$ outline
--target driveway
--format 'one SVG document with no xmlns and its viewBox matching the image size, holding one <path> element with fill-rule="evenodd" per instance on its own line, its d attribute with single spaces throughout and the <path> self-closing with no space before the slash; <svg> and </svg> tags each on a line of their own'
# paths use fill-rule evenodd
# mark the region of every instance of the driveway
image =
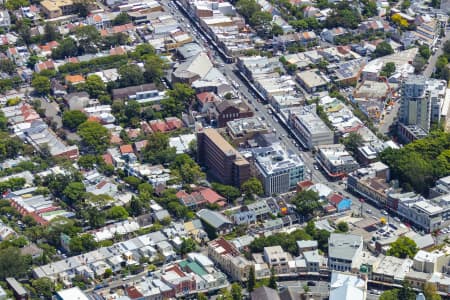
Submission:
<svg viewBox="0 0 450 300">
<path fill-rule="evenodd" d="M 41 108 L 45 109 L 45 116 L 53 121 L 57 123 L 57 128 L 61 128 L 62 126 L 62 120 L 60 116 L 57 114 L 60 112 L 59 105 L 53 101 L 49 102 L 43 98 L 39 98 L 39 99 L 41 103 Z"/>
</svg>

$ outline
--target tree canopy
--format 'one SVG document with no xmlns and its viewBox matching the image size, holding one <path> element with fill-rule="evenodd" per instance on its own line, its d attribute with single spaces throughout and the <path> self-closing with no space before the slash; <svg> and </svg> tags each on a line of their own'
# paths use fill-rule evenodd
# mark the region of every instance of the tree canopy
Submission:
<svg viewBox="0 0 450 300">
<path fill-rule="evenodd" d="M 347 150 L 355 154 L 358 148 L 358 147 L 362 146 L 364 141 L 362 136 L 358 133 L 354 132 L 352 132 L 348 134 L 348 136 L 343 139 L 342 142 L 345 146 Z"/>
<path fill-rule="evenodd" d="M 403 236 L 401 236 L 393 243 L 392 243 L 390 248 L 387 252 L 387 255 L 392 256 L 394 256 L 400 258 L 405 258 L 407 257 L 412 258 L 414 257 L 418 250 L 416 243 L 411 239 L 407 237 Z"/>
<path fill-rule="evenodd" d="M 128 23 L 132 21 L 126 12 L 122 12 L 118 14 L 113 21 L 113 25 L 115 26 L 127 24 Z"/>
<path fill-rule="evenodd" d="M 297 194 L 292 200 L 292 202 L 296 207 L 297 210 L 299 214 L 307 218 L 310 217 L 321 208 L 320 202 L 319 201 L 320 199 L 318 193 L 312 190 L 305 190 L 307 191 L 302 191 Z"/>
<path fill-rule="evenodd" d="M 380 57 L 388 55 L 394 53 L 394 52 L 391 46 L 388 42 L 384 41 L 377 45 L 375 50 L 374 53 L 374 57 Z"/>
<path fill-rule="evenodd" d="M 29 265 L 25 257 L 20 254 L 20 249 L 13 247 L 8 248 L 0 250 L 0 280 L 3 280 L 8 277 L 12 277 L 19 278 L 24 275 L 25 275 L 28 270 Z"/>
<path fill-rule="evenodd" d="M 119 76 L 119 80 L 118 80 L 120 87 L 125 87 L 139 85 L 144 83 L 144 75 L 141 69 L 137 65 L 133 64 L 128 64 L 123 66 L 118 69 Z"/>
<path fill-rule="evenodd" d="M 396 69 L 395 63 L 391 62 L 387 62 L 383 67 L 380 73 L 380 76 L 390 77 L 395 71 Z"/>
<path fill-rule="evenodd" d="M 169 146 L 169 137 L 162 133 L 155 133 L 149 136 L 147 145 L 142 154 L 145 161 L 154 164 L 159 164 L 168 163 L 174 160 L 176 154 L 176 149 Z"/>
<path fill-rule="evenodd" d="M 361 19 L 359 12 L 355 9 L 351 7 L 347 2 L 340 2 L 327 18 L 324 25 L 328 28 L 342 27 L 352 29 L 356 29 L 360 23 Z"/>
<path fill-rule="evenodd" d="M 433 186 L 435 181 L 439 178 L 450 175 L 450 142 L 450 134 L 440 131 L 432 131 L 426 138 L 414 141 L 399 149 L 393 149 L 389 148 L 380 153 L 380 157 L 381 161 L 390 167 L 391 178 L 399 180 L 405 190 L 414 190 L 419 193 L 426 195 L 429 188 Z"/>
<path fill-rule="evenodd" d="M 87 116 L 82 112 L 78 110 L 73 110 L 71 111 L 65 111 L 62 116 L 62 120 L 63 126 L 70 130 L 76 130 L 80 124 L 84 123 L 87 119 Z"/>
<path fill-rule="evenodd" d="M 108 146 L 109 144 L 109 134 L 108 130 L 99 123 L 90 121 L 87 121 L 79 125 L 77 133 L 81 138 L 82 146 L 89 152 L 99 154 L 103 154 Z"/>
<path fill-rule="evenodd" d="M 246 198 L 250 198 L 254 195 L 262 195 L 264 191 L 263 188 L 262 184 L 260 180 L 254 177 L 253 177 L 245 181 L 241 186 L 241 190 L 244 195 L 245 193 Z"/>
<path fill-rule="evenodd" d="M 44 76 L 38 75 L 37 74 L 33 76 L 32 82 L 31 84 L 32 86 L 38 94 L 44 95 L 49 93 L 51 88 L 51 86 L 50 79 Z"/>
</svg>

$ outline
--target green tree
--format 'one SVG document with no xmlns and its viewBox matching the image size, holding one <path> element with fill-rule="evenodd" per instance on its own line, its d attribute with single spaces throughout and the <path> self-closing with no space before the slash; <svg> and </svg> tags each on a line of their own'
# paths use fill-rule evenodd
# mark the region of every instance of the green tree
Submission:
<svg viewBox="0 0 450 300">
<path fill-rule="evenodd" d="M 172 162 L 176 156 L 176 152 L 175 148 L 169 146 L 169 140 L 168 136 L 162 133 L 155 133 L 149 136 L 147 145 L 142 154 L 145 161 L 154 164 L 162 164 Z"/>
<path fill-rule="evenodd" d="M 272 29 L 272 27 L 271 23 L 273 18 L 271 13 L 264 11 L 260 11 L 253 13 L 249 20 L 252 27 L 256 29 L 257 33 L 262 37 L 269 37 Z"/>
<path fill-rule="evenodd" d="M 97 51 L 98 45 L 101 41 L 101 37 L 99 32 L 95 26 L 91 25 L 86 25 L 81 27 L 77 27 L 75 31 L 75 35 L 77 39 L 79 47 L 82 53 L 96 53 Z"/>
<path fill-rule="evenodd" d="M 363 15 L 367 17 L 372 17 L 377 15 L 378 13 L 376 2 L 377 1 L 368 0 L 363 2 L 364 4 Z"/>
<path fill-rule="evenodd" d="M 97 228 L 101 227 L 105 224 L 106 218 L 106 213 L 102 211 L 98 211 L 98 209 L 93 207 L 82 211 L 82 218 L 87 221 L 89 225 L 93 228 Z"/>
<path fill-rule="evenodd" d="M 312 190 L 308 190 L 306 191 L 302 191 L 296 195 L 292 201 L 293 204 L 295 205 L 298 212 L 301 215 L 308 218 L 308 217 L 312 216 L 315 212 L 321 208 L 319 195 L 318 193 Z"/>
<path fill-rule="evenodd" d="M 74 2 L 75 10 L 78 14 L 79 17 L 83 18 L 87 17 L 90 11 L 93 4 L 93 1 L 89 0 L 77 0 L 75 1 Z"/>
<path fill-rule="evenodd" d="M 282 27 L 277 24 L 273 24 L 272 26 L 271 33 L 272 36 L 279 36 L 283 34 L 284 33 Z"/>
<path fill-rule="evenodd" d="M 152 195 L 154 191 L 153 187 L 150 183 L 146 182 L 139 184 L 138 187 L 139 195 L 141 196 L 145 193 L 149 195 Z"/>
<path fill-rule="evenodd" d="M 54 291 L 54 285 L 52 281 L 48 278 L 47 277 L 43 277 L 35 280 L 32 280 L 31 284 L 34 289 L 36 292 L 36 296 L 41 297 L 41 295 L 45 299 L 51 299 Z"/>
<path fill-rule="evenodd" d="M 440 295 L 437 292 L 437 288 L 435 284 L 427 282 L 427 283 L 424 284 L 423 291 L 426 300 L 440 300 L 442 299 Z"/>
<path fill-rule="evenodd" d="M 398 289 L 393 289 L 391 290 L 387 290 L 382 293 L 379 299 L 380 300 L 398 300 Z"/>
<path fill-rule="evenodd" d="M 243 299 L 242 292 L 242 288 L 239 283 L 236 283 L 236 282 L 231 285 L 231 296 L 233 300 L 241 300 Z"/>
<path fill-rule="evenodd" d="M 344 232 L 342 233 L 348 232 L 349 228 L 348 224 L 346 222 L 342 221 L 337 224 L 337 230 L 340 232 Z"/>
<path fill-rule="evenodd" d="M 387 252 L 387 255 L 402 258 L 407 258 L 405 257 L 413 258 L 417 252 L 418 250 L 416 243 L 411 239 L 405 236 L 401 236 L 393 243 L 392 243 L 390 248 Z"/>
<path fill-rule="evenodd" d="M 113 275 L 113 271 L 112 270 L 108 268 L 109 269 L 106 269 L 103 276 L 105 279 L 109 278 Z"/>
<path fill-rule="evenodd" d="M 260 11 L 261 7 L 259 6 L 255 0 L 238 0 L 236 4 L 236 8 L 240 14 L 244 16 L 245 18 L 250 19 L 251 16 L 257 12 Z"/>
<path fill-rule="evenodd" d="M 109 144 L 109 133 L 107 129 L 100 124 L 96 122 L 87 121 L 78 126 L 77 134 L 81 137 L 81 145 L 89 152 L 93 153 L 100 154 L 104 153 Z"/>
<path fill-rule="evenodd" d="M 402 3 L 401 7 L 404 11 L 405 10 L 410 7 L 411 3 L 410 0 L 404 0 Z"/>
<path fill-rule="evenodd" d="M 22 7 L 26 7 L 30 5 L 30 2 L 27 0 L 9 0 L 5 1 L 5 6 L 8 10 L 13 11 L 13 10 L 17 10 Z"/>
<path fill-rule="evenodd" d="M 239 189 L 235 187 L 227 185 L 224 185 L 219 183 L 213 182 L 212 184 L 212 188 L 219 194 L 225 197 L 229 202 L 235 200 L 242 195 Z"/>
<path fill-rule="evenodd" d="M 16 68 L 14 62 L 9 59 L 0 59 L 0 72 L 3 72 L 8 74 L 11 75 L 15 72 Z"/>
<path fill-rule="evenodd" d="M 426 45 L 421 45 L 419 48 L 419 52 L 422 57 L 427 60 L 428 59 L 430 58 L 431 54 L 431 52 L 428 46 Z"/>
<path fill-rule="evenodd" d="M 68 37 L 64 39 L 63 39 L 56 48 L 52 50 L 52 58 L 55 59 L 63 59 L 67 57 L 72 57 L 77 56 L 78 52 L 78 47 L 76 43 L 72 38 Z"/>
<path fill-rule="evenodd" d="M 268 287 L 273 289 L 277 290 L 277 279 L 274 268 L 272 266 L 271 271 L 271 275 L 270 275 Z"/>
<path fill-rule="evenodd" d="M 395 72 L 396 68 L 394 63 L 392 62 L 387 62 L 383 67 L 380 73 L 381 76 L 389 77 Z"/>
<path fill-rule="evenodd" d="M 73 237 L 71 238 L 69 246 L 70 250 L 71 253 L 78 254 L 94 250 L 98 247 L 98 243 L 94 239 L 93 235 L 89 234 L 81 234 L 83 235 Z"/>
<path fill-rule="evenodd" d="M 43 95 L 50 93 L 51 85 L 49 78 L 39 75 L 34 75 L 32 81 L 32 86 L 38 94 Z"/>
<path fill-rule="evenodd" d="M 189 155 L 185 154 L 177 155 L 171 166 L 172 170 L 176 173 L 183 183 L 190 184 L 197 183 L 198 180 L 205 177 L 204 173 L 201 171 L 200 167 Z"/>
<path fill-rule="evenodd" d="M 135 217 L 140 215 L 142 214 L 144 209 L 143 204 L 141 199 L 136 197 L 133 197 L 130 202 L 129 205 L 129 210 L 131 215 Z"/>
<path fill-rule="evenodd" d="M 197 296 L 197 300 L 208 300 L 208 297 L 203 293 L 198 293 Z"/>
<path fill-rule="evenodd" d="M 246 181 L 241 185 L 241 189 L 242 193 L 246 195 L 246 198 L 250 198 L 254 195 L 262 195 L 264 191 L 263 188 L 262 184 L 260 180 L 254 177 L 252 177 Z"/>
<path fill-rule="evenodd" d="M 133 176 L 128 176 L 124 178 L 125 183 L 127 183 L 131 188 L 135 190 L 139 188 L 138 187 L 142 182 L 142 180 L 137 177 Z"/>
<path fill-rule="evenodd" d="M 44 30 L 43 41 L 44 43 L 57 40 L 59 38 L 59 34 L 58 33 L 55 25 L 49 22 L 47 22 L 46 24 L 45 22 Z"/>
<path fill-rule="evenodd" d="M 255 288 L 256 282 L 255 271 L 254 266 L 251 266 L 250 269 L 247 282 L 247 289 L 251 294 Z"/>
<path fill-rule="evenodd" d="M 342 140 L 344 141 L 342 141 L 345 146 L 347 150 L 353 153 L 356 153 L 357 149 L 361 146 L 362 146 L 364 141 L 362 137 L 359 133 L 353 132 L 352 132 L 348 134 L 349 135 Z"/>
<path fill-rule="evenodd" d="M 19 138 L 15 137 L 10 137 L 8 133 L 6 132 L 0 132 L 0 161 L 4 161 L 5 159 L 14 158 L 24 153 L 25 149 L 25 145 L 24 144 Z"/>
<path fill-rule="evenodd" d="M 26 274 L 29 266 L 26 257 L 21 255 L 19 248 L 10 247 L 8 248 L 0 250 L 0 280 L 4 280 L 5 278 L 10 277 L 20 278 Z"/>
<path fill-rule="evenodd" d="M 87 116 L 82 112 L 78 110 L 74 110 L 70 111 L 65 111 L 62 116 L 62 122 L 64 127 L 68 129 L 73 131 L 77 129 L 79 125 L 83 123 L 87 120 Z"/>
<path fill-rule="evenodd" d="M 131 22 L 131 20 L 130 18 L 126 12 L 122 12 L 118 14 L 113 21 L 113 25 L 115 26 L 127 24 Z"/>
<path fill-rule="evenodd" d="M 156 55 L 151 55 L 146 58 L 144 68 L 144 76 L 146 81 L 149 82 L 160 83 L 162 78 L 164 74 L 164 69 L 167 67 L 165 62 L 164 61 L 160 56 Z"/>
<path fill-rule="evenodd" d="M 78 163 L 79 166 L 86 170 L 90 170 L 94 169 L 94 168 L 97 163 L 97 158 L 95 155 L 89 154 L 85 154 L 87 155 L 80 156 L 77 163 Z"/>
<path fill-rule="evenodd" d="M 195 97 L 195 91 L 189 86 L 185 84 L 180 83 L 176 83 L 173 85 L 173 89 L 169 90 L 168 93 L 169 98 L 173 98 L 176 102 L 183 104 L 185 107 L 189 107 L 193 102 Z"/>
<path fill-rule="evenodd" d="M 196 251 L 197 247 L 197 245 L 193 239 L 189 238 L 183 238 L 183 240 L 179 250 L 181 255 L 183 255 Z"/>
<path fill-rule="evenodd" d="M 374 57 L 380 57 L 388 55 L 394 53 L 394 52 L 391 46 L 388 42 L 384 41 L 377 45 L 375 50 L 374 53 Z"/>
<path fill-rule="evenodd" d="M 114 206 L 106 211 L 106 216 L 108 219 L 115 220 L 124 220 L 128 219 L 129 215 L 127 211 L 124 207 L 120 206 Z"/>
<path fill-rule="evenodd" d="M 361 19 L 359 12 L 351 7 L 348 3 L 341 2 L 333 9 L 331 13 L 327 18 L 324 24 L 326 28 L 345 27 L 344 28 L 356 29 L 360 23 Z"/>
<path fill-rule="evenodd" d="M 134 51 L 130 53 L 130 55 L 133 59 L 140 60 L 145 60 L 146 57 L 155 55 L 156 53 L 154 47 L 149 44 L 143 43 L 145 44 L 141 44 L 137 45 Z"/>
<path fill-rule="evenodd" d="M 144 83 L 144 77 L 143 73 L 139 67 L 139 66 L 132 64 L 128 64 L 123 66 L 118 69 L 119 77 L 119 84 L 121 87 L 125 87 L 139 85 L 143 83 Z"/>
<path fill-rule="evenodd" d="M 75 205 L 84 199 L 86 191 L 84 184 L 81 182 L 71 182 L 63 189 L 63 194 L 65 197 L 67 204 L 72 205 L 70 206 Z"/>
<path fill-rule="evenodd" d="M 136 118 L 140 117 L 140 109 L 141 109 L 140 105 L 137 101 L 133 100 L 129 100 L 131 101 L 127 101 L 127 102 L 124 109 L 124 114 L 127 118 L 129 122 L 132 118 Z"/>
<path fill-rule="evenodd" d="M 106 87 L 102 79 L 97 75 L 91 75 L 86 78 L 85 87 L 86 90 L 92 98 L 97 98 L 102 95 L 106 94 Z"/>
<path fill-rule="evenodd" d="M 407 300 L 414 300 L 416 299 L 416 295 L 414 291 L 411 287 L 409 283 L 406 280 L 403 284 L 402 288 L 398 291 L 398 299 Z"/>
</svg>

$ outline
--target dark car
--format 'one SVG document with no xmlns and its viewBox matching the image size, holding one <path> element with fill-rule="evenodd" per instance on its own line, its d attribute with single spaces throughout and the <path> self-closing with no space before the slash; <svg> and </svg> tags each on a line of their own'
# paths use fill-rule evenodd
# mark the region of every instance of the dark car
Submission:
<svg viewBox="0 0 450 300">
<path fill-rule="evenodd" d="M 316 282 L 312 281 L 308 281 L 307 284 L 309 286 L 316 286 Z"/>
</svg>

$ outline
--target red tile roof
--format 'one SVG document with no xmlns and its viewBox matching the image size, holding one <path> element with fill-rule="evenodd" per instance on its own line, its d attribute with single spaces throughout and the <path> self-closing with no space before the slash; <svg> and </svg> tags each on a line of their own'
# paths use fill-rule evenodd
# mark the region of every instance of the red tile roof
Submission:
<svg viewBox="0 0 450 300">
<path fill-rule="evenodd" d="M 15 47 L 11 47 L 10 49 L 9 47 L 9 51 L 11 55 L 16 55 L 17 53 L 17 48 Z"/>
<path fill-rule="evenodd" d="M 197 98 L 199 102 L 201 102 L 203 105 L 209 102 L 213 102 L 217 99 L 215 94 L 210 92 L 204 92 L 196 95 Z"/>
<path fill-rule="evenodd" d="M 96 189 L 100 189 L 104 187 L 108 182 L 104 180 L 102 181 L 96 185 Z"/>
<path fill-rule="evenodd" d="M 113 159 L 111 154 L 107 153 L 107 154 L 102 155 L 102 157 L 104 161 L 107 165 L 113 165 Z"/>
<path fill-rule="evenodd" d="M 98 23 L 101 22 L 102 22 L 102 17 L 99 15 L 95 15 L 91 18 L 96 22 Z"/>
<path fill-rule="evenodd" d="M 126 292 L 127 296 L 131 299 L 136 299 L 143 298 L 144 296 L 143 294 L 136 289 L 136 287 L 132 286 L 126 288 Z"/>
<path fill-rule="evenodd" d="M 74 84 L 76 83 L 80 83 L 85 81 L 85 79 L 82 75 L 78 74 L 76 75 L 66 75 L 65 79 L 66 81 L 66 82 Z"/>
<path fill-rule="evenodd" d="M 70 57 L 65 60 L 69 63 L 78 63 L 79 61 L 77 57 Z"/>
<path fill-rule="evenodd" d="M 99 117 L 95 116 L 90 116 L 88 119 L 88 121 L 100 123 L 101 121 Z"/>
<path fill-rule="evenodd" d="M 190 195 L 188 194 L 183 190 L 181 190 L 176 193 L 176 197 L 179 199 L 181 199 Z"/>
<path fill-rule="evenodd" d="M 122 142 L 122 140 L 118 134 L 112 134 L 111 136 L 110 143 L 115 144 L 121 144 Z"/>
<path fill-rule="evenodd" d="M 126 53 L 125 49 L 120 46 L 118 47 L 112 48 L 110 51 L 110 55 L 122 55 L 126 54 Z"/>
<path fill-rule="evenodd" d="M 309 180 L 307 180 L 303 181 L 299 182 L 298 181 L 297 186 L 301 188 L 302 190 L 314 185 L 314 183 L 313 182 Z"/>
<path fill-rule="evenodd" d="M 225 198 L 220 195 L 213 190 L 209 188 L 202 188 L 199 192 L 207 202 L 211 204 L 214 203 L 225 200 Z"/>
<path fill-rule="evenodd" d="M 154 120 L 150 121 L 150 124 L 149 124 L 153 132 L 165 132 L 169 130 L 169 129 L 166 123 L 162 120 Z"/>
<path fill-rule="evenodd" d="M 139 152 L 147 146 L 148 142 L 148 140 L 144 140 L 140 141 L 134 143 L 134 148 L 135 148 L 137 152 Z"/>
<path fill-rule="evenodd" d="M 150 126 L 147 122 L 143 121 L 140 123 L 141 129 L 142 129 L 144 133 L 153 133 L 153 132 Z"/>
<path fill-rule="evenodd" d="M 335 193 L 330 196 L 329 197 L 329 202 L 336 206 L 337 205 L 344 199 L 344 197 L 338 194 Z"/>
<path fill-rule="evenodd" d="M 167 126 L 169 130 L 175 130 L 183 127 L 183 123 L 182 122 L 179 118 L 173 117 L 169 117 L 165 119 L 166 121 Z"/>
<path fill-rule="evenodd" d="M 121 154 L 124 154 L 133 153 L 133 150 L 132 145 L 128 144 L 126 145 L 124 145 L 120 146 L 120 150 Z"/>
</svg>

